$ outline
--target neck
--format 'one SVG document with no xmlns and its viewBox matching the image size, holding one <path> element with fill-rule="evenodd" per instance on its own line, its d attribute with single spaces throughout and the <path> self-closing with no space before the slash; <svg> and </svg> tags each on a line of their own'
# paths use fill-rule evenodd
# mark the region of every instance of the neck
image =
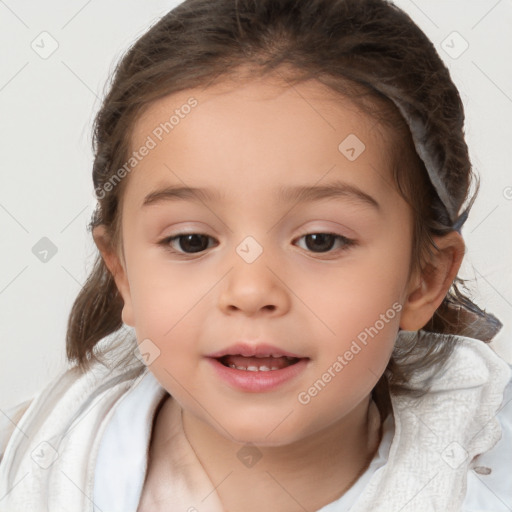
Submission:
<svg viewBox="0 0 512 512">
<path fill-rule="evenodd" d="M 216 490 L 226 510 L 243 510 L 247 512 L 265 509 L 288 511 L 318 509 L 338 498 L 351 487 L 368 466 L 380 443 L 380 417 L 375 405 L 368 396 L 347 416 L 318 432 L 290 444 L 279 446 L 263 446 L 253 447 L 247 453 L 250 461 L 251 456 L 261 457 L 255 465 L 245 466 L 237 456 L 244 445 L 224 437 L 208 425 L 186 411 L 182 411 L 183 427 L 186 436 L 199 461 L 214 485 L 223 482 Z"/>
</svg>

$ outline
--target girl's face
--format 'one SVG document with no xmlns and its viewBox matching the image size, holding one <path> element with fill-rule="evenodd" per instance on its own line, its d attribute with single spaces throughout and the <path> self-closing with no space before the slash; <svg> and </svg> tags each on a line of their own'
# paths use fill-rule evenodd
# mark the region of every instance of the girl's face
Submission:
<svg viewBox="0 0 512 512">
<path fill-rule="evenodd" d="M 125 302 L 123 321 L 135 328 L 141 351 L 152 373 L 185 410 L 220 433 L 238 441 L 270 446 L 291 443 L 349 417 L 368 397 L 388 363 L 404 311 L 401 307 L 415 283 L 408 282 L 412 239 L 412 211 L 393 186 L 386 139 L 377 130 L 374 121 L 345 99 L 326 94 L 327 89 L 314 80 L 290 88 L 266 79 L 232 87 L 218 86 L 204 90 L 188 90 L 156 101 L 137 123 L 132 141 L 136 164 L 129 174 L 122 205 L 124 257 L 120 289 Z M 278 355 L 249 359 L 253 349 L 258 356 Z M 223 359 L 210 357 L 231 354 Z"/>
</svg>

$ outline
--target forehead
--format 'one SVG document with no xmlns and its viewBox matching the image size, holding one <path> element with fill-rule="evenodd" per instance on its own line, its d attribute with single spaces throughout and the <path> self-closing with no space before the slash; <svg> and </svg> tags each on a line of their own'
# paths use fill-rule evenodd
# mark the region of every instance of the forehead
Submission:
<svg viewBox="0 0 512 512">
<path fill-rule="evenodd" d="M 225 81 L 207 88 L 190 89 L 171 94 L 152 103 L 135 124 L 131 141 L 131 151 L 137 151 L 146 146 L 152 146 L 130 174 L 127 193 L 141 205 L 142 197 L 155 183 L 165 182 L 217 188 L 250 196 L 251 191 L 289 184 L 294 181 L 298 184 L 312 184 L 326 177 L 345 180 L 377 193 L 382 180 L 391 185 L 388 138 L 379 124 L 350 100 L 315 80 L 304 82 L 291 86 L 278 78 L 266 78 L 242 82 Z"/>
<path fill-rule="evenodd" d="M 306 135 L 320 125 L 335 131 L 340 130 L 340 121 L 345 120 L 343 130 L 349 122 L 354 129 L 363 132 L 376 127 L 376 120 L 365 112 L 351 99 L 334 91 L 329 87 L 316 80 L 309 80 L 293 85 L 278 77 L 273 75 L 247 81 L 241 78 L 225 80 L 209 87 L 188 89 L 170 94 L 150 104 L 135 123 L 131 141 L 134 149 L 143 142 L 145 137 L 162 123 L 168 122 L 174 113 L 180 118 L 173 120 L 172 133 L 177 134 L 183 131 L 178 125 L 194 126 L 194 120 L 199 117 L 202 125 L 216 118 L 218 128 L 220 120 L 224 121 L 223 128 L 228 128 L 228 118 L 237 124 L 238 128 L 252 124 L 266 125 L 266 131 L 272 131 L 273 126 L 280 128 L 275 122 L 277 116 L 299 119 L 305 121 L 295 128 L 305 127 L 303 131 Z M 198 105 L 190 109 L 186 106 L 193 98 Z M 270 119 L 267 115 L 269 110 L 275 110 Z M 182 122 L 187 117 L 187 124 Z"/>
</svg>

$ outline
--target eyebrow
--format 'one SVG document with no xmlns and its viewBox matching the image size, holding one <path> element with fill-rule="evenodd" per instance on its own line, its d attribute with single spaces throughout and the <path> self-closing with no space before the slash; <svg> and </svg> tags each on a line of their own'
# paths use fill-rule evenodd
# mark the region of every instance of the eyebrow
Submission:
<svg viewBox="0 0 512 512">
<path fill-rule="evenodd" d="M 336 181 L 325 185 L 313 186 L 281 187 L 278 191 L 277 200 L 287 202 L 298 202 L 296 203 L 318 201 L 323 199 L 342 198 L 346 198 L 372 207 L 380 212 L 380 204 L 370 195 L 353 185 L 340 181 Z"/>
<path fill-rule="evenodd" d="M 340 181 L 336 181 L 326 185 L 316 186 L 307 186 L 281 187 L 277 189 L 276 200 L 280 202 L 293 202 L 297 203 L 319 201 L 325 199 L 340 198 L 342 197 L 370 206 L 380 212 L 380 204 L 371 196 L 357 187 L 353 185 Z M 194 187 L 189 187 L 177 185 L 170 185 L 147 194 L 141 207 L 145 207 L 154 204 L 167 201 L 184 200 L 207 202 L 218 202 L 226 196 L 219 190 Z"/>
</svg>

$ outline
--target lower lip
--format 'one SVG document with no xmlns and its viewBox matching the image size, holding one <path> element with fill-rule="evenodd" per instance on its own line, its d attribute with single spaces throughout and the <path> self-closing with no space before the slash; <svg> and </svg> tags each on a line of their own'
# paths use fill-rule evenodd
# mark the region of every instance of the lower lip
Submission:
<svg viewBox="0 0 512 512">
<path fill-rule="evenodd" d="M 208 358 L 220 378 L 226 382 L 231 386 L 246 392 L 262 392 L 274 390 L 284 383 L 291 380 L 302 372 L 307 367 L 308 359 L 303 358 L 296 363 L 279 370 L 257 371 L 240 370 L 225 366 L 216 359 L 212 358 Z"/>
</svg>

